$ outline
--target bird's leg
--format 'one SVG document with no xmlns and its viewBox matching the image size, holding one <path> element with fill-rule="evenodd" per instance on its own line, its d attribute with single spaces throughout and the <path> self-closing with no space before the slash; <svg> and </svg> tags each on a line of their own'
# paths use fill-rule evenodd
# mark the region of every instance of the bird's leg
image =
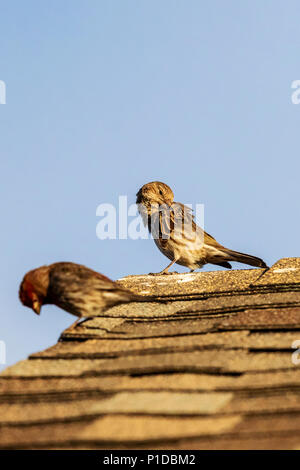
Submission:
<svg viewBox="0 0 300 470">
<path fill-rule="evenodd" d="M 176 263 L 177 259 L 176 257 L 165 269 L 160 272 L 156 273 L 149 273 L 149 275 L 157 275 L 155 276 L 162 275 L 168 275 L 177 274 L 177 272 L 168 272 L 169 268 L 175 263 Z"/>
</svg>

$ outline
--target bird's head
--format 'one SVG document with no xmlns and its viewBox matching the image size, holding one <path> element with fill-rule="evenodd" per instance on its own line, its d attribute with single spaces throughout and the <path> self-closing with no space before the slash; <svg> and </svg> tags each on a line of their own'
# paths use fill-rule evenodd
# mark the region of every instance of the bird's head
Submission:
<svg viewBox="0 0 300 470">
<path fill-rule="evenodd" d="M 170 206 L 173 202 L 174 198 L 174 195 L 170 187 L 164 183 L 156 181 L 157 182 L 151 182 L 144 185 L 140 189 L 136 195 L 137 196 L 136 203 L 138 204 L 142 204 L 148 208 L 152 205 L 161 205 L 166 204 Z"/>
<path fill-rule="evenodd" d="M 43 266 L 28 272 L 24 277 L 20 285 L 19 294 L 19 298 L 23 305 L 28 307 L 32 309 L 36 314 L 40 315 L 41 306 L 46 303 L 47 294 L 49 283 L 49 266 Z"/>
</svg>

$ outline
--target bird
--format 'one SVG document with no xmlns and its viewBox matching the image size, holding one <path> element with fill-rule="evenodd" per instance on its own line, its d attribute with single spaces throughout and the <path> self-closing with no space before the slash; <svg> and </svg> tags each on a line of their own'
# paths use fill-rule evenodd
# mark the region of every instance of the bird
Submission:
<svg viewBox="0 0 300 470">
<path fill-rule="evenodd" d="M 192 273 L 196 268 L 201 268 L 208 263 L 230 269 L 232 268 L 230 261 L 242 263 L 252 266 L 263 268 L 269 268 L 261 258 L 247 254 L 231 250 L 221 245 L 211 236 L 195 223 L 193 214 L 191 208 L 179 202 L 174 202 L 174 195 L 172 189 L 165 183 L 159 181 L 155 181 L 143 185 L 136 194 L 136 203 L 144 224 L 152 235 L 156 244 L 159 249 L 171 262 L 168 266 L 158 273 L 148 273 L 155 275 L 174 274 L 169 272 L 169 268 L 175 263 L 189 268 Z"/>
<path fill-rule="evenodd" d="M 158 299 L 150 296 L 145 296 L 137 295 L 121 286 L 104 275 L 97 272 L 85 266 L 70 262 L 59 262 L 49 265 L 42 266 L 26 273 L 20 285 L 19 292 L 19 296 L 20 300 L 23 305 L 32 309 L 36 314 L 40 314 L 42 305 L 53 304 L 70 313 L 80 318 L 99 316 L 107 309 L 120 304 L 134 302 L 160 301 Z"/>
</svg>

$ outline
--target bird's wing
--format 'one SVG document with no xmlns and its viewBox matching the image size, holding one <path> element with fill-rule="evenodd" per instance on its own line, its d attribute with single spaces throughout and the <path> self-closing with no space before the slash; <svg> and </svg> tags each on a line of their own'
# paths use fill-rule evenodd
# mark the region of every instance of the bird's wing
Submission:
<svg viewBox="0 0 300 470">
<path fill-rule="evenodd" d="M 178 237 L 182 236 L 182 226 L 184 229 L 184 237 L 190 240 L 194 240 L 196 236 L 197 239 L 202 238 L 205 245 L 206 244 L 218 248 L 224 248 L 214 238 L 195 223 L 193 211 L 190 207 L 178 202 L 174 202 L 170 207 L 170 217 L 161 217 L 161 229 L 162 233 L 169 233 L 170 230 L 177 230 Z"/>
<path fill-rule="evenodd" d="M 175 233 L 175 237 L 180 237 L 184 236 L 187 240 L 192 240 L 201 236 L 204 237 L 204 232 L 202 228 L 196 225 L 193 212 L 191 208 L 183 204 L 178 202 L 174 202 L 171 207 L 172 210 L 171 215 L 171 223 L 172 229 Z"/>
<path fill-rule="evenodd" d="M 128 302 L 136 296 L 105 276 L 90 269 L 84 266 L 73 263 L 55 263 L 51 268 L 49 278 L 48 303 L 52 303 L 80 317 L 97 315 L 101 313 L 103 309 L 121 302 Z"/>
<path fill-rule="evenodd" d="M 98 298 L 100 303 L 103 294 L 117 295 L 129 299 L 132 294 L 107 277 L 82 265 L 80 265 L 73 263 L 55 263 L 51 268 L 49 278 L 49 298 L 55 300 L 56 305 L 58 299 L 61 299 L 61 304 L 68 303 L 76 297 L 81 299 L 87 296 L 93 295 L 95 299 Z"/>
<path fill-rule="evenodd" d="M 224 247 L 219 243 L 215 240 L 215 238 L 208 234 L 209 233 L 204 232 L 204 243 L 213 247 L 223 249 Z"/>
<path fill-rule="evenodd" d="M 95 285 L 99 288 L 112 290 L 116 288 L 116 284 L 112 280 L 105 276 L 85 266 L 74 263 L 68 262 L 61 262 L 59 263 L 55 263 L 50 266 L 50 282 L 58 283 L 65 286 L 72 286 L 73 283 L 77 288 L 80 287 L 83 289 L 87 288 L 91 285 Z"/>
</svg>

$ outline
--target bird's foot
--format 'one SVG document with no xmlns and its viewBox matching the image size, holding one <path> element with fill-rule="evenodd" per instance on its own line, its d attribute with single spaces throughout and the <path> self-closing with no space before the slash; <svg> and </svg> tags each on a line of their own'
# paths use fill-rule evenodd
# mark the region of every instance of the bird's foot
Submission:
<svg viewBox="0 0 300 470">
<path fill-rule="evenodd" d="M 174 271 L 175 272 L 161 271 L 163 272 L 153 273 L 149 273 L 149 275 L 153 276 L 168 275 L 178 274 L 178 272 Z"/>
</svg>

